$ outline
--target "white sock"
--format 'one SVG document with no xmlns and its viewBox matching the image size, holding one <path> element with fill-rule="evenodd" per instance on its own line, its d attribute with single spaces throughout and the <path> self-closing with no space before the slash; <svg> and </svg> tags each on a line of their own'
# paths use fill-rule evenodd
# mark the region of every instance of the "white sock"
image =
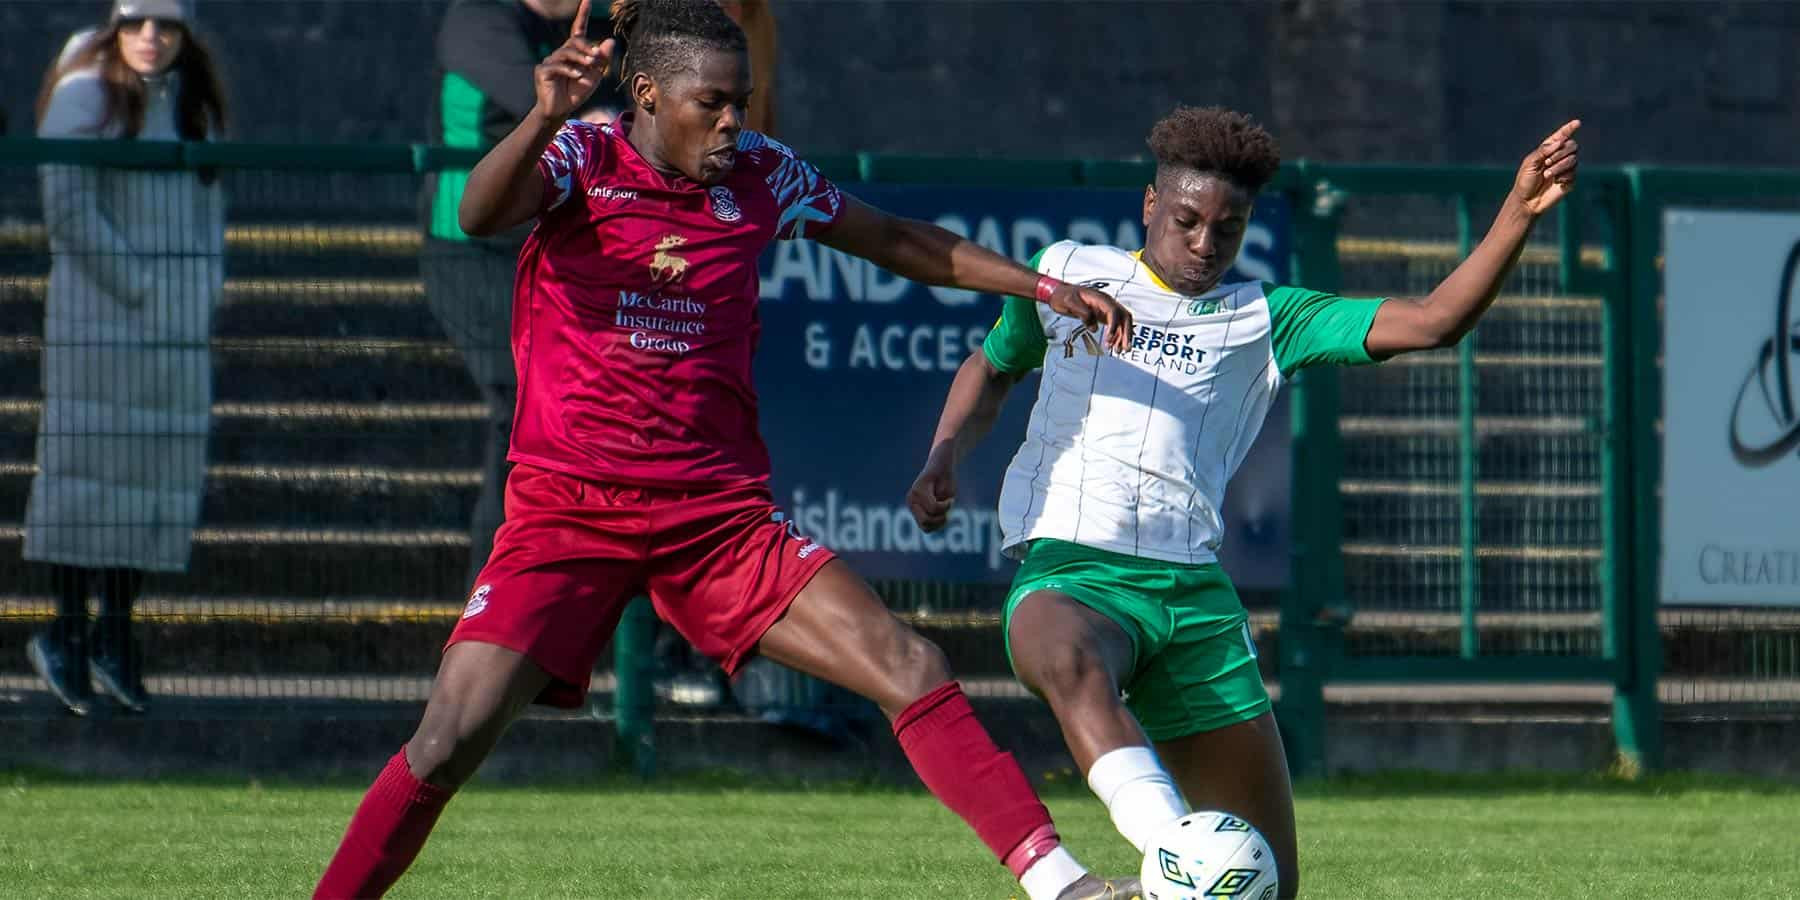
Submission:
<svg viewBox="0 0 1800 900">
<path fill-rule="evenodd" d="M 1056 900 L 1063 890 L 1089 872 L 1063 847 L 1059 845 L 1049 853 L 1034 862 L 1020 877 L 1020 882 L 1030 900 Z"/>
<path fill-rule="evenodd" d="M 1142 746 L 1129 746 L 1105 753 L 1093 765 L 1087 774 L 1088 785 L 1107 807 L 1116 829 L 1141 853 L 1158 828 L 1187 814 L 1190 809 L 1151 748 Z"/>
</svg>

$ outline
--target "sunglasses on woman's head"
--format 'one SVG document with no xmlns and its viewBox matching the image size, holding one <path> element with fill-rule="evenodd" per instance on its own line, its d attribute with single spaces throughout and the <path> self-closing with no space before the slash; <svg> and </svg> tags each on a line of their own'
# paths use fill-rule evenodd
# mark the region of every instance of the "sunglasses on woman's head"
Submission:
<svg viewBox="0 0 1800 900">
<path fill-rule="evenodd" d="M 134 33 L 140 31 L 146 22 L 155 22 L 158 31 L 168 31 L 183 28 L 183 23 L 175 19 L 135 17 L 126 17 L 118 20 L 118 26 L 120 30 Z"/>
</svg>

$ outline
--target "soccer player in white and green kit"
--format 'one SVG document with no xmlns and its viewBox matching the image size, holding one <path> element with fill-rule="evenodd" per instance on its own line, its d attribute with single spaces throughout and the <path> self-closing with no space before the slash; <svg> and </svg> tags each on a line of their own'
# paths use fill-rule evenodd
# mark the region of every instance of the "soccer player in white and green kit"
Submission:
<svg viewBox="0 0 1800 900">
<path fill-rule="evenodd" d="M 1221 512 L 1226 484 L 1247 453 L 1283 380 L 1307 366 L 1369 364 L 1406 352 L 1452 346 L 1473 328 L 1515 265 L 1534 222 L 1568 194 L 1577 169 L 1576 121 L 1564 125 L 1527 155 L 1491 229 L 1467 259 L 1425 299 L 1362 299 L 1260 282 L 1220 283 L 1239 251 L 1257 193 L 1280 167 L 1272 136 L 1242 114 L 1218 108 L 1181 107 L 1156 124 L 1148 140 L 1159 167 L 1144 200 L 1145 247 L 1139 250 L 1061 242 L 1044 249 L 1033 261 L 1039 273 L 1112 293 L 1136 318 L 1129 351 L 1112 355 L 1084 325 L 1027 300 L 1011 299 L 983 346 L 963 364 L 950 391 L 927 462 L 908 496 L 913 515 L 927 532 L 943 527 L 955 494 L 954 467 L 987 432 L 1010 388 L 1033 368 L 1044 371 L 1024 441 L 1006 472 L 998 510 L 1007 554 L 1023 561 L 1003 611 L 1008 654 L 1019 680 L 1050 704 L 1076 761 L 1122 834 L 1141 850 L 1158 827 L 1196 807 L 1234 812 L 1261 830 L 1277 856 L 1282 897 L 1293 897 L 1299 886 L 1292 798 L 1282 745 L 1255 659 L 1244 607 L 1215 557 L 1223 538 Z"/>
</svg>

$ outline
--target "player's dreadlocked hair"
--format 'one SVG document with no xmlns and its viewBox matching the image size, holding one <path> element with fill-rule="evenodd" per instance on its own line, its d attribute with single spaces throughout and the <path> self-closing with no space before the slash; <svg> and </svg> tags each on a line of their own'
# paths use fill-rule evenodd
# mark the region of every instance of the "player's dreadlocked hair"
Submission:
<svg viewBox="0 0 1800 900">
<path fill-rule="evenodd" d="M 660 81 L 680 70 L 697 70 L 702 51 L 745 51 L 747 44 L 744 33 L 715 0 L 613 0 L 610 10 L 614 38 L 618 46 L 621 78 L 628 81 L 639 70 Z"/>
<path fill-rule="evenodd" d="M 1154 126 L 1148 139 L 1148 144 L 1158 163 L 1160 177 L 1164 170 L 1179 167 L 1217 175 L 1252 193 L 1257 192 L 1273 178 L 1280 166 L 1280 150 L 1274 138 L 1247 115 L 1218 106 L 1202 107 L 1179 106 Z"/>
</svg>

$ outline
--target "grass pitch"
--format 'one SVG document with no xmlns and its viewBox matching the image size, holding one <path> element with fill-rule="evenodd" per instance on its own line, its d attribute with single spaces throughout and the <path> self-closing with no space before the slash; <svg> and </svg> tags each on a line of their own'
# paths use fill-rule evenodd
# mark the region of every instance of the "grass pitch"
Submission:
<svg viewBox="0 0 1800 900">
<path fill-rule="evenodd" d="M 624 780 L 541 787 L 471 786 L 453 802 L 419 861 L 391 897 L 758 898 L 1012 898 L 1018 890 L 966 829 L 922 792 L 853 786 L 771 787 L 738 779 L 706 777 L 644 785 Z M 1304 898 L 1583 898 L 1800 897 L 1800 785 L 1677 775 L 1627 782 L 1597 777 L 1385 777 L 1303 785 L 1299 802 Z M 361 793 L 362 785 L 94 782 L 36 773 L 0 773 L 0 897 L 116 898 L 297 897 L 308 894 Z M 1071 848 L 1090 865 L 1113 873 L 1135 867 L 1136 860 L 1091 796 L 1052 785 L 1046 797 Z"/>
</svg>

